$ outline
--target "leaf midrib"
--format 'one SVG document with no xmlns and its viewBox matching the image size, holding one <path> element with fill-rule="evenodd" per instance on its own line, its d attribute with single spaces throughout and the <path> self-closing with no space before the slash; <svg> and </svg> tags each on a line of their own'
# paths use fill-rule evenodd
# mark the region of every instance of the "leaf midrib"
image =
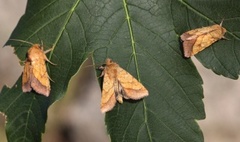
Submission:
<svg viewBox="0 0 240 142">
<path fill-rule="evenodd" d="M 66 28 L 66 27 L 70 20 L 76 8 L 80 2 L 82 0 L 78 0 L 75 4 L 74 6 L 73 4 L 73 6 L 70 10 L 67 17 L 66 18 L 66 19 L 63 26 L 62 27 L 58 35 L 57 36 L 57 37 L 54 43 L 52 49 L 53 47 L 53 49 L 50 54 L 49 57 L 50 60 L 53 54 L 53 52 L 55 48 L 57 43 L 60 39 L 63 33 Z"/>
<path fill-rule="evenodd" d="M 139 81 L 140 82 L 141 82 L 140 80 L 140 76 L 138 68 L 138 64 L 136 52 L 135 40 L 134 39 L 133 30 L 130 17 L 129 15 L 129 11 L 128 9 L 126 0 L 123 0 L 124 9 L 125 13 L 128 26 L 130 37 L 131 41 L 132 53 L 133 58 L 134 56 L 134 61 L 136 69 L 137 77 Z"/>
<path fill-rule="evenodd" d="M 136 53 L 136 49 L 134 37 L 133 30 L 130 17 L 129 15 L 129 11 L 128 9 L 126 0 L 123 0 L 123 4 L 125 13 L 128 26 L 130 36 L 131 40 L 132 52 L 132 57 L 133 55 L 136 70 L 138 81 L 141 82 L 140 75 L 138 68 L 139 68 L 138 65 L 137 57 Z M 143 100 L 144 110 L 144 123 L 147 124 L 146 106 L 145 102 Z M 150 133 L 149 127 L 147 125 L 147 129 L 148 135 L 151 141 L 152 141 L 152 139 Z"/>
</svg>

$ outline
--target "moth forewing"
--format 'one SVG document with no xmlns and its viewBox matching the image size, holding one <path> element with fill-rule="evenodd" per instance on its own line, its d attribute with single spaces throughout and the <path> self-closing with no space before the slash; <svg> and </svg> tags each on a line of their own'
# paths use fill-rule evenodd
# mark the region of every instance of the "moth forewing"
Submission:
<svg viewBox="0 0 240 142">
<path fill-rule="evenodd" d="M 126 71 L 120 67 L 118 69 L 118 73 L 117 78 L 120 83 L 122 87 L 123 93 L 124 91 L 123 97 L 126 99 L 130 99 L 128 98 L 135 100 L 141 99 L 142 98 L 148 96 L 148 90 L 136 79 L 130 74 Z"/>
<path fill-rule="evenodd" d="M 108 98 L 107 102 L 103 103 L 101 103 L 101 112 L 104 113 L 109 111 L 112 110 L 116 103 L 116 99 L 115 95 L 111 95 L 109 99 Z"/>
<path fill-rule="evenodd" d="M 31 48 L 28 50 L 27 59 L 25 62 L 23 74 L 22 79 L 22 88 L 23 92 L 29 92 L 33 89 L 36 92 L 40 94 L 45 96 L 49 96 L 50 92 L 50 84 L 49 77 L 47 71 L 46 64 L 47 58 L 44 52 L 39 44 L 33 44 Z"/>
<path fill-rule="evenodd" d="M 103 83 L 102 91 L 101 104 L 101 111 L 102 113 L 106 112 L 110 110 L 114 107 L 116 103 L 116 99 L 114 87 L 114 80 L 110 78 L 109 74 L 105 72 L 107 71 L 106 70 L 104 71 L 103 69 L 103 73 L 105 74 L 101 74 L 104 76 Z"/>
<path fill-rule="evenodd" d="M 31 80 L 31 86 L 35 91 L 36 92 L 47 97 L 48 97 L 50 93 L 50 84 L 49 80 L 43 83 L 44 82 L 40 82 L 39 78 L 36 78 L 34 75 Z M 49 85 L 49 86 L 45 86 L 48 85 Z"/>
<path fill-rule="evenodd" d="M 180 37 L 183 42 L 183 46 L 184 54 L 185 57 L 189 57 L 196 54 L 201 51 L 208 47 L 219 39 L 224 38 L 224 35 L 226 31 L 226 29 L 221 26 L 223 24 L 217 25 L 218 24 L 206 27 L 200 28 L 199 28 L 185 32 Z"/>
<path fill-rule="evenodd" d="M 22 91 L 25 92 L 30 92 L 32 89 L 30 83 L 30 79 L 31 81 L 30 77 L 32 76 L 30 76 L 32 73 L 32 68 L 30 64 L 31 63 L 26 61 L 24 65 L 24 69 L 22 77 Z"/>
<path fill-rule="evenodd" d="M 31 85 L 34 90 L 40 94 L 44 95 L 45 96 L 49 96 L 50 92 L 50 82 L 46 67 L 45 60 L 41 60 L 35 63 L 34 62 L 32 63 L 33 69 L 33 75 Z"/>
<path fill-rule="evenodd" d="M 194 40 L 190 40 L 188 41 L 183 43 L 183 46 L 184 56 L 188 58 L 188 57 L 192 56 L 193 47 L 194 43 L 195 45 L 196 39 L 192 39 Z"/>
</svg>

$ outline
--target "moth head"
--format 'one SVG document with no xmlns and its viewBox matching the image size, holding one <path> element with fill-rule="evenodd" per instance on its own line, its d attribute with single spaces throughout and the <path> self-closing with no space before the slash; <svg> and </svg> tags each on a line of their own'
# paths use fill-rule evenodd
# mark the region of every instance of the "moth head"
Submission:
<svg viewBox="0 0 240 142">
<path fill-rule="evenodd" d="M 41 46 L 38 44 L 33 44 L 32 47 L 30 47 L 28 51 L 28 55 L 35 53 L 37 50 L 38 52 L 40 48 L 41 51 Z"/>
<path fill-rule="evenodd" d="M 105 60 L 105 64 L 103 64 L 99 67 L 96 69 L 103 70 L 107 67 L 105 66 L 110 66 L 110 65 L 115 63 L 111 60 L 113 59 L 108 58 Z"/>
<path fill-rule="evenodd" d="M 31 47 L 30 47 L 27 53 L 27 60 L 31 61 L 35 61 L 40 59 L 39 58 L 45 59 L 45 55 L 41 48 L 42 47 L 38 44 L 35 44 Z"/>
<path fill-rule="evenodd" d="M 39 44 L 35 44 L 31 47 L 38 49 L 41 49 L 41 45 Z"/>
<path fill-rule="evenodd" d="M 113 63 L 112 59 L 108 58 L 107 58 L 105 62 L 107 65 Z"/>
<path fill-rule="evenodd" d="M 227 32 L 225 28 L 222 27 L 222 29 L 221 27 L 222 31 L 223 37 L 221 38 L 228 39 L 224 37 L 224 34 Z"/>
</svg>

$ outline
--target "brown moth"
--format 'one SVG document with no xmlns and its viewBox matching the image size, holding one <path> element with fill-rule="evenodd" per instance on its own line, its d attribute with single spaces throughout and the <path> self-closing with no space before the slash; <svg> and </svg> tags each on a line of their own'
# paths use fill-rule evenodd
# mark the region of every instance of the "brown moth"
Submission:
<svg viewBox="0 0 240 142">
<path fill-rule="evenodd" d="M 219 26 L 216 24 L 211 26 L 200 28 L 188 31 L 182 34 L 180 37 L 183 42 L 183 46 L 184 56 L 188 58 L 193 55 L 194 55 L 208 47 L 215 42 L 223 38 L 225 38 L 224 35 L 226 33 L 226 29 L 222 27 L 222 21 Z"/>
<path fill-rule="evenodd" d="M 22 78 L 22 91 L 25 92 L 29 92 L 33 89 L 36 92 L 47 97 L 49 96 L 50 92 L 50 86 L 49 75 L 48 75 L 46 66 L 45 62 L 47 61 L 52 64 L 47 58 L 45 54 L 46 53 L 50 51 L 51 49 L 47 51 L 43 52 L 43 47 L 38 44 L 33 44 L 31 48 L 29 49 L 27 54 L 27 58 L 25 62 Z"/>
<path fill-rule="evenodd" d="M 103 70 L 101 76 L 101 77 L 104 76 L 103 81 L 101 104 L 101 109 L 102 113 L 109 111 L 115 106 L 116 102 L 123 103 L 123 98 L 137 100 L 142 98 L 146 96 L 148 96 L 148 90 L 136 79 L 130 74 L 119 66 L 119 65 L 108 58 L 107 60 L 106 58 L 106 63 L 100 67 L 98 68 L 102 70 Z"/>
</svg>

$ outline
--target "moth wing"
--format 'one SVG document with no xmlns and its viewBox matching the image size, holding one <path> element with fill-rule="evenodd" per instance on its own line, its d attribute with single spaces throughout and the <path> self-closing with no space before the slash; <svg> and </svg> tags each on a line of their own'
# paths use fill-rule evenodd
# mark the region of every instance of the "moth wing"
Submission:
<svg viewBox="0 0 240 142">
<path fill-rule="evenodd" d="M 22 91 L 25 92 L 30 92 L 32 90 L 31 85 L 31 80 L 32 68 L 30 64 L 30 62 L 25 62 L 24 69 L 22 77 Z"/>
<path fill-rule="evenodd" d="M 191 40 L 187 40 L 183 42 L 183 44 L 184 56 L 188 58 L 189 57 L 193 55 L 192 53 L 193 49 L 193 47 L 197 39 L 193 39 Z"/>
<path fill-rule="evenodd" d="M 33 69 L 33 74 L 31 84 L 32 87 L 36 92 L 45 96 L 49 96 L 50 92 L 50 84 L 49 77 L 47 72 L 46 63 L 45 65 L 45 60 L 40 60 L 36 63 L 32 63 Z"/>
<path fill-rule="evenodd" d="M 188 57 L 192 56 L 192 53 L 193 47 L 198 37 L 198 36 L 190 34 L 187 32 L 185 33 L 184 33 L 180 36 L 181 38 L 182 41 L 183 39 L 183 46 L 184 56 L 188 58 Z"/>
<path fill-rule="evenodd" d="M 202 35 L 198 37 L 196 42 L 195 42 L 192 52 L 193 56 L 194 55 L 208 47 L 218 40 L 219 39 L 213 36 L 215 31 L 213 31 Z"/>
<path fill-rule="evenodd" d="M 122 94 L 125 99 L 129 99 L 130 98 L 135 100 L 140 99 L 146 96 L 148 96 L 148 90 L 136 79 L 130 74 L 126 71 L 120 67 L 118 67 L 117 79 L 119 82 L 121 86 L 123 91 Z"/>
<path fill-rule="evenodd" d="M 102 113 L 106 112 L 110 110 L 115 106 L 116 102 L 116 98 L 114 89 L 114 85 L 115 79 L 110 76 L 106 69 L 104 70 L 105 74 L 104 72 L 103 85 L 102 89 L 101 106 L 101 111 Z"/>
<path fill-rule="evenodd" d="M 183 33 L 180 37 L 182 41 L 190 40 L 195 39 L 199 36 L 197 35 L 193 35 L 195 34 L 191 31 Z M 194 31 L 195 31 L 195 30 L 194 29 Z"/>
</svg>

